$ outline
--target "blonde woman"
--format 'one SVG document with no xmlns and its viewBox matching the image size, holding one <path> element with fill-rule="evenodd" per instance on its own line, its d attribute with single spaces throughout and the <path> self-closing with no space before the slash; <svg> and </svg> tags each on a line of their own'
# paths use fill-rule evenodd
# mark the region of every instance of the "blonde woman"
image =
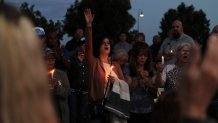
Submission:
<svg viewBox="0 0 218 123">
<path fill-rule="evenodd" d="M 49 96 L 48 86 L 47 75 L 42 56 L 39 45 L 33 31 L 34 31 L 32 25 L 23 17 L 12 7 L 7 5 L 0 5 L 0 58 L 1 56 L 0 63 L 0 123 L 5 123 L 56 123 L 56 121 L 50 101 Z"/>
</svg>

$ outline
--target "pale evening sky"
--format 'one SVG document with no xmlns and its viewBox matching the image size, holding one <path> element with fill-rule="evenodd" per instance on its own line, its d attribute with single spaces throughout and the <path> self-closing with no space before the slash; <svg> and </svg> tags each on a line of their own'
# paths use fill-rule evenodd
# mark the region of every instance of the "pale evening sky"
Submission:
<svg viewBox="0 0 218 123">
<path fill-rule="evenodd" d="M 137 17 L 139 8 L 143 12 L 145 16 L 139 20 L 140 27 L 140 31 L 146 34 L 146 42 L 148 42 L 148 44 L 151 44 L 153 35 L 157 34 L 160 29 L 160 27 L 159 29 L 161 19 L 166 11 L 171 8 L 175 8 L 182 2 L 183 2 L 187 5 L 194 5 L 195 9 L 197 10 L 201 9 L 207 14 L 207 18 L 210 19 L 210 28 L 211 28 L 217 24 L 218 24 L 218 16 L 217 9 L 218 1 L 216 0 L 131 0 L 132 9 L 129 12 L 134 16 L 137 22 Z M 6 0 L 6 2 L 10 2 L 16 6 L 20 6 L 21 3 L 26 2 L 30 4 L 34 4 L 35 5 L 35 9 L 37 9 L 41 11 L 43 15 L 49 19 L 58 20 L 63 20 L 66 11 L 74 1 L 75 0 Z M 133 29 L 137 29 L 137 23 L 134 25 Z M 62 42 L 63 44 L 68 40 L 65 36 L 65 41 Z"/>
</svg>

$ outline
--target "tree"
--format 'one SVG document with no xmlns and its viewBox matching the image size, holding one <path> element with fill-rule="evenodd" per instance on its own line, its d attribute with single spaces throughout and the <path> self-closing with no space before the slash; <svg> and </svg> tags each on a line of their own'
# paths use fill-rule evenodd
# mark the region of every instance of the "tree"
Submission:
<svg viewBox="0 0 218 123">
<path fill-rule="evenodd" d="M 172 22 L 177 19 L 181 20 L 183 24 L 184 30 L 185 33 L 189 35 L 194 39 L 201 41 L 208 37 L 209 31 L 210 20 L 208 20 L 205 13 L 201 10 L 196 11 L 193 5 L 187 6 L 183 3 L 182 3 L 176 8 L 178 9 L 169 9 L 164 15 L 160 23 L 161 24 L 160 29 L 161 27 L 162 32 L 159 32 L 160 35 L 162 39 L 166 38 L 167 36 L 168 31 L 171 29 Z"/>
<path fill-rule="evenodd" d="M 4 0 L 0 0 L 0 4 L 3 4 L 4 2 Z"/>
<path fill-rule="evenodd" d="M 76 1 L 70 8 L 69 7 L 65 16 L 64 25 L 65 23 L 64 29 L 69 36 L 73 36 L 74 30 L 78 27 L 85 27 L 85 22 L 83 14 L 84 9 L 87 8 L 91 8 L 91 9 L 95 16 L 93 26 L 94 32 L 97 34 L 103 34 L 101 33 L 107 34 L 113 37 L 117 36 L 120 32 L 128 32 L 130 28 L 134 25 L 135 21 L 135 20 L 128 12 L 129 9 L 131 9 L 130 1 L 128 0 L 83 0 L 80 2 Z"/>
<path fill-rule="evenodd" d="M 34 25 L 35 26 L 39 26 L 44 28 L 46 32 L 51 31 L 56 31 L 60 39 L 61 37 L 62 39 L 63 33 L 64 35 L 63 30 L 63 26 L 62 22 L 59 21 L 55 22 L 52 20 L 48 20 L 43 16 L 39 10 L 35 10 L 34 8 L 36 7 L 33 5 L 29 6 L 29 4 L 25 2 L 21 4 L 20 9 L 23 14 L 27 16 Z"/>
</svg>

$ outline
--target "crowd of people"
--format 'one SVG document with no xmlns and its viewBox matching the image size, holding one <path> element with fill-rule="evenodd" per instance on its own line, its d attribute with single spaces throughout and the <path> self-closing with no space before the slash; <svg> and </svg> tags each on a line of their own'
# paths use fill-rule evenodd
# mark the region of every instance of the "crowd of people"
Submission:
<svg viewBox="0 0 218 123">
<path fill-rule="evenodd" d="M 0 68 L 0 86 L 1 90 L 0 103 L 0 122 L 5 123 L 25 123 L 29 122 L 38 123 L 142 123 L 213 123 L 214 121 L 207 117 L 207 105 L 211 105 L 208 115 L 214 118 L 218 118 L 218 104 L 216 105 L 217 97 L 213 97 L 218 87 L 218 55 L 216 46 L 218 46 L 218 26 L 215 26 L 211 34 L 208 39 L 207 50 L 203 58 L 198 44 L 189 36 L 183 32 L 183 23 L 179 20 L 173 21 L 171 29 L 167 38 L 162 41 L 159 35 L 153 36 L 153 44 L 149 46 L 143 33 L 139 33 L 135 35 L 134 41 L 129 41 L 127 32 L 120 32 L 117 43 L 113 43 L 109 35 L 103 34 L 93 35 L 92 29 L 94 18 L 89 8 L 84 11 L 84 18 L 86 22 L 86 29 L 77 28 L 72 39 L 64 46 L 59 42 L 58 35 L 54 30 L 45 31 L 42 27 L 33 27 L 26 18 L 21 15 L 15 8 L 7 5 L 1 5 L 0 8 Z M 17 14 L 10 14 L 12 12 Z"/>
</svg>

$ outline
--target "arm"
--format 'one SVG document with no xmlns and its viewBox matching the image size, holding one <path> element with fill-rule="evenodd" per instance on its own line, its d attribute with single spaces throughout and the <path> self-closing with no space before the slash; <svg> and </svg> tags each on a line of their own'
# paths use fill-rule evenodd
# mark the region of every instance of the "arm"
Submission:
<svg viewBox="0 0 218 123">
<path fill-rule="evenodd" d="M 93 50 L 93 46 L 92 31 L 92 24 L 94 17 L 93 17 L 90 9 L 86 9 L 84 12 L 84 14 L 86 22 L 86 34 L 85 34 L 87 41 L 86 40 L 86 45 L 85 58 L 89 64 L 92 63 L 93 59 L 94 61 Z"/>
</svg>

